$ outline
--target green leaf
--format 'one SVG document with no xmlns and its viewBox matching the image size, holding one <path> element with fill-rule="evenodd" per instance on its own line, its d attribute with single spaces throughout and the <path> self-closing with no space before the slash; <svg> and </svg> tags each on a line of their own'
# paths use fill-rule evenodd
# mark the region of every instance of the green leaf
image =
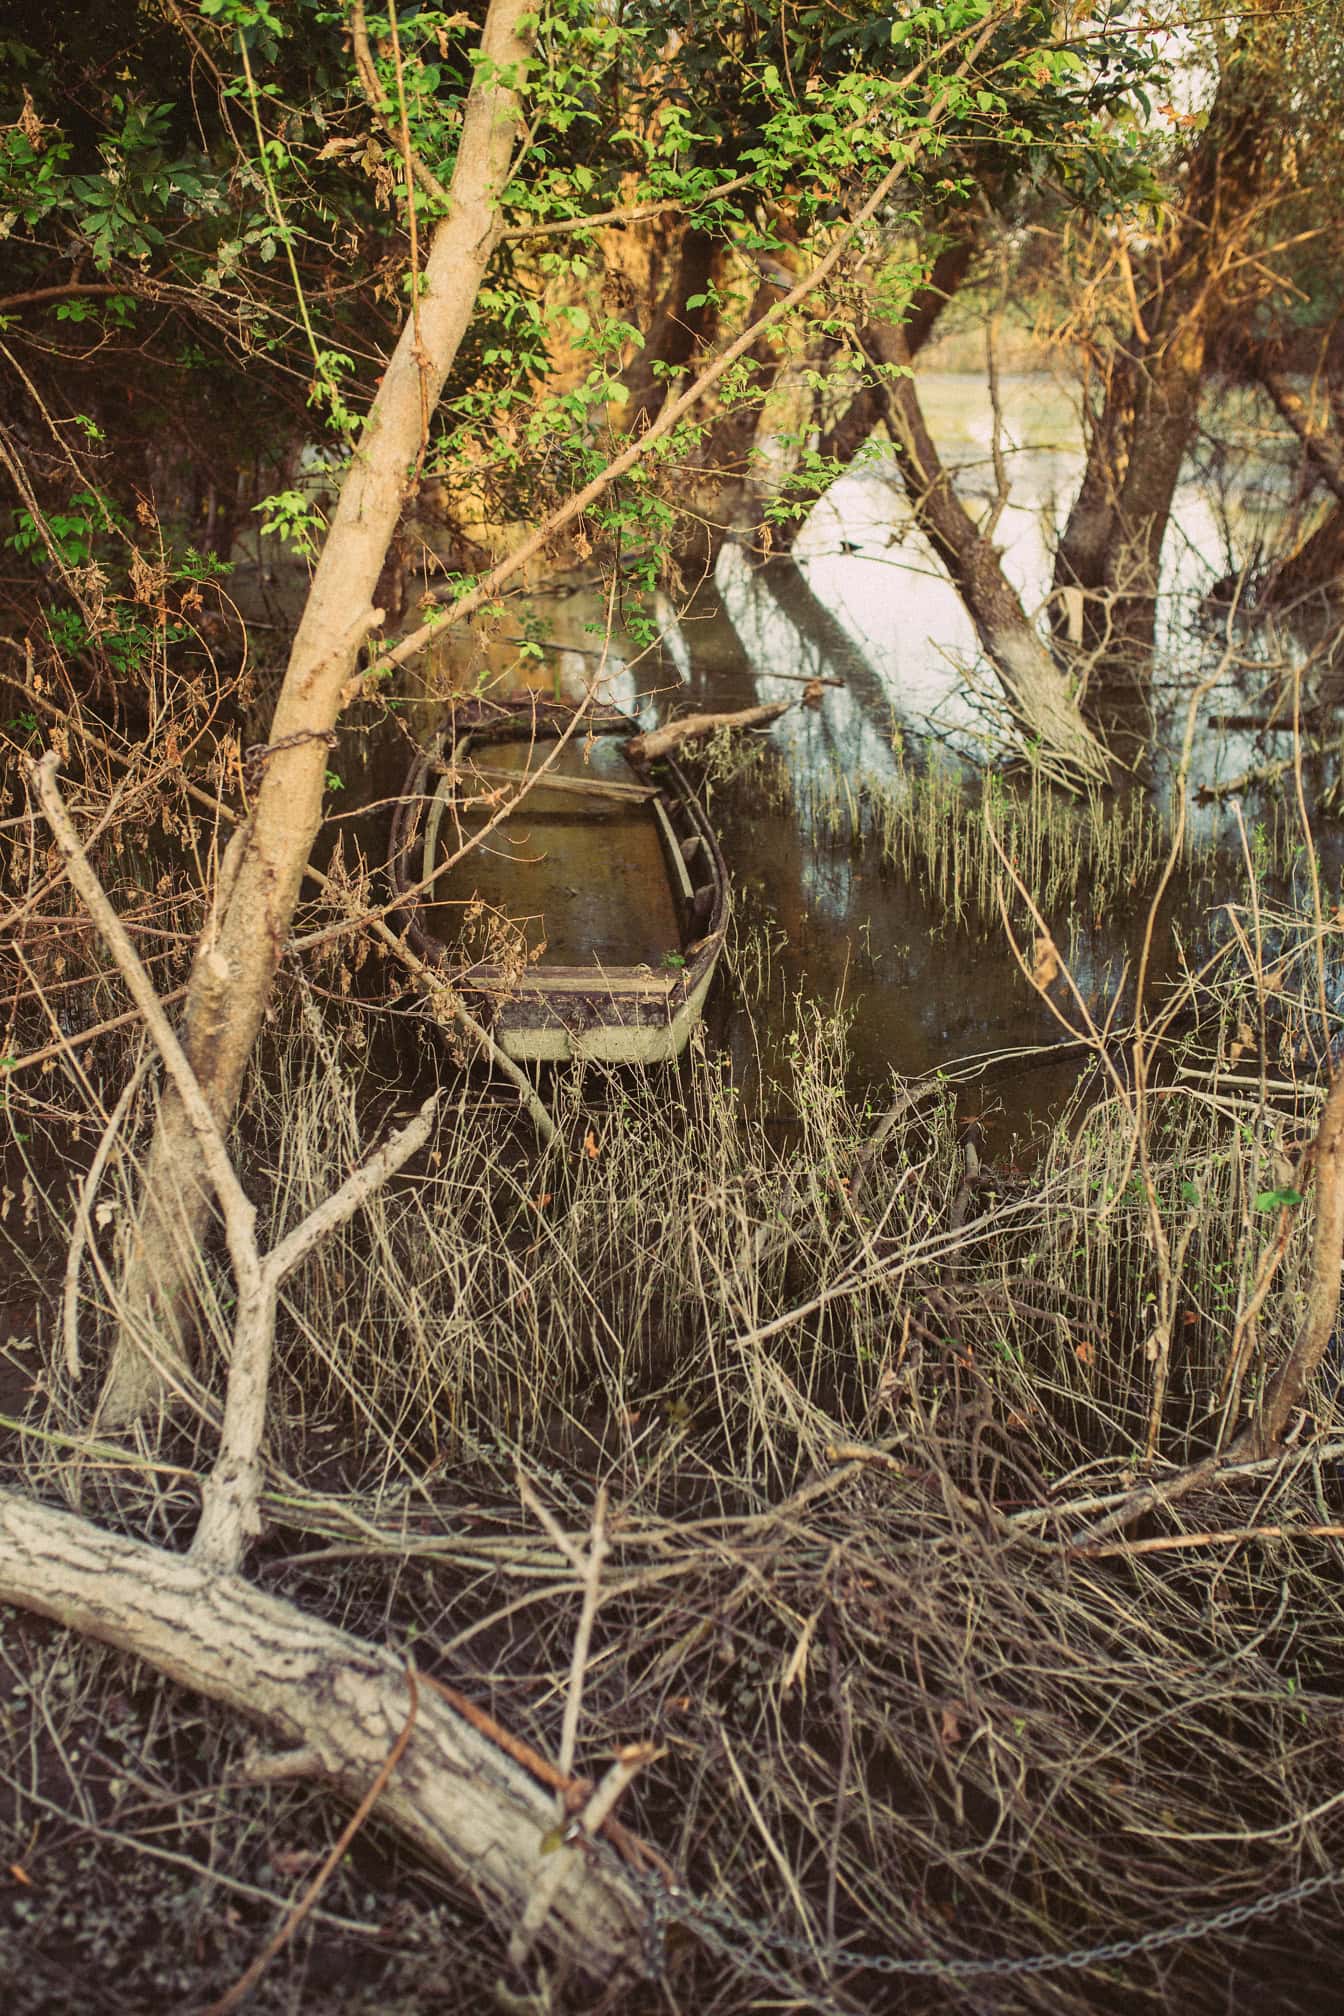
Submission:
<svg viewBox="0 0 1344 2016">
<path fill-rule="evenodd" d="M 1253 1209 L 1260 1213 L 1298 1206 L 1302 1201 L 1302 1195 L 1294 1189 L 1286 1187 L 1263 1191 L 1256 1196 Z"/>
</svg>

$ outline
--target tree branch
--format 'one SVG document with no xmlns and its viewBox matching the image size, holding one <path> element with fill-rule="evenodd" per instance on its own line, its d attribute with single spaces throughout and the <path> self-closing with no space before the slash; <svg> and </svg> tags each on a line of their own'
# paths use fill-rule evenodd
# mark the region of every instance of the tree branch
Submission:
<svg viewBox="0 0 1344 2016">
<path fill-rule="evenodd" d="M 645 432 L 640 435 L 597 476 L 554 511 L 514 551 L 487 573 L 483 580 L 433 622 L 421 626 L 380 656 L 372 670 L 389 670 L 414 656 L 446 628 L 461 622 L 494 599 L 498 591 L 546 547 L 556 535 L 582 514 L 677 426 L 747 351 L 822 285 L 835 270 L 850 246 L 924 152 L 923 142 L 913 142 L 880 181 L 816 266 L 751 324 L 698 374 L 690 386 L 675 400 L 668 402 Z M 959 80 L 1003 21 L 1020 11 L 1022 0 L 989 15 L 953 76 Z M 928 127 L 934 128 L 947 110 L 951 91 L 945 87 L 928 112 Z M 963 40 L 967 30 L 952 39 Z"/>
</svg>

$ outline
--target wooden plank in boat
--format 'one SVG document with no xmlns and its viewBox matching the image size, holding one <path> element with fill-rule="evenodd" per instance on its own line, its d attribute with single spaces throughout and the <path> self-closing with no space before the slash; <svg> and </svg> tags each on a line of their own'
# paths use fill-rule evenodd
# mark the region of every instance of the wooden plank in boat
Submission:
<svg viewBox="0 0 1344 2016">
<path fill-rule="evenodd" d="M 642 803 L 658 799 L 658 787 L 623 782 L 618 780 L 571 777 L 555 772 L 529 772 L 482 765 L 472 759 L 461 772 L 461 782 L 468 785 L 475 778 L 481 778 L 492 784 L 500 782 L 510 783 L 520 788 L 529 784 L 528 799 L 543 790 L 552 790 L 571 795 L 622 802 Z"/>
<path fill-rule="evenodd" d="M 632 973 L 628 968 L 608 973 L 595 966 L 591 972 L 541 968 L 516 980 L 472 971 L 459 984 L 472 991 L 490 992 L 510 998 L 542 997 L 551 993 L 605 995 L 624 997 L 642 996 L 656 998 L 669 995 L 682 976 L 681 969 L 665 972 Z"/>
</svg>

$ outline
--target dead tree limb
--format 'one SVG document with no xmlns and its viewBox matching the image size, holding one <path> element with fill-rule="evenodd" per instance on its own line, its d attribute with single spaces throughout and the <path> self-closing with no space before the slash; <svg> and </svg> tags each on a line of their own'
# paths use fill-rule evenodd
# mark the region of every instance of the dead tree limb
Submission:
<svg viewBox="0 0 1344 2016">
<path fill-rule="evenodd" d="M 245 1297 L 240 1284 L 219 1456 L 203 1490 L 201 1516 L 191 1550 L 193 1558 L 227 1573 L 239 1568 L 248 1542 L 260 1531 L 261 1452 L 279 1291 L 284 1281 L 321 1240 L 348 1220 L 428 1140 L 439 1098 L 435 1093 L 424 1102 L 416 1116 L 355 1170 L 338 1191 L 326 1199 L 255 1265 Z"/>
<path fill-rule="evenodd" d="M 204 2016 L 232 2016 L 232 2011 L 242 2005 L 274 1957 L 284 1949 L 309 1913 L 384 1791 L 407 1748 L 419 1711 L 419 1690 L 413 1666 L 408 1666 L 407 1678 L 410 1700 L 406 1721 L 378 1773 L 328 1853 L 307 1888 L 264 1947 L 230 1989 L 204 2012 Z"/>
<path fill-rule="evenodd" d="M 722 730 L 734 731 L 763 726 L 781 717 L 793 703 L 775 702 L 733 712 L 702 713 L 690 715 L 634 738 L 627 745 L 627 753 L 633 763 L 644 764 L 669 754 L 689 742 L 702 739 Z"/>
<path fill-rule="evenodd" d="M 307 1774 L 328 1782 L 356 1803 L 372 1784 L 409 1716 L 406 1668 L 395 1654 L 311 1617 L 235 1576 L 216 1574 L 193 1560 L 97 1528 L 80 1517 L 0 1491 L 0 1597 L 139 1658 L 182 1685 L 260 1723 Z M 556 1821 L 553 1794 L 449 1706 L 436 1689 L 422 1692 L 411 1739 L 376 1811 L 431 1861 L 450 1871 L 507 1928 L 521 1919 L 551 1858 L 544 1853 Z M 565 1880 L 550 1898 L 541 1937 L 587 1975 L 608 1978 L 638 1966 L 644 1912 L 638 1892 L 613 1860 L 592 1858 L 578 1845 L 553 1850 L 565 1863 Z"/>
<path fill-rule="evenodd" d="M 32 770 L 36 791 L 74 886 L 98 928 L 147 1025 L 187 1117 L 197 1133 L 202 1158 L 222 1211 L 238 1295 L 219 1457 L 204 1488 L 201 1518 L 191 1552 L 202 1563 L 229 1573 L 240 1565 L 247 1543 L 260 1529 L 261 1449 L 279 1290 L 285 1280 L 323 1238 L 346 1222 L 426 1142 L 437 1105 L 437 1094 L 426 1100 L 413 1120 L 392 1137 L 264 1257 L 255 1236 L 256 1210 L 244 1192 L 197 1079 L 124 927 L 86 858 L 55 781 L 59 758 L 51 751 Z"/>
</svg>

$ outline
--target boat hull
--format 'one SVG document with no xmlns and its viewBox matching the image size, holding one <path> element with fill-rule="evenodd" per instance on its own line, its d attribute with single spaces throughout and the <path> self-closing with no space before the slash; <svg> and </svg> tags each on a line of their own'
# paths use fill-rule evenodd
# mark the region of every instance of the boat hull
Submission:
<svg viewBox="0 0 1344 2016">
<path fill-rule="evenodd" d="M 679 1057 L 701 1019 L 717 963 L 712 961 L 681 999 L 630 1004 L 610 992 L 595 991 L 591 998 L 557 997 L 544 988 L 518 992 L 499 1003 L 491 1034 L 507 1056 L 518 1062 L 559 1062 L 581 1059 L 615 1065 L 658 1065 L 673 1062 Z"/>
<path fill-rule="evenodd" d="M 442 833 L 460 834 L 465 780 L 499 780 L 494 744 L 523 739 L 539 769 L 574 718 L 567 710 L 470 705 L 460 709 L 451 724 L 412 769 L 394 827 L 391 866 L 409 936 L 421 954 L 436 965 L 507 1057 L 518 1063 L 559 1063 L 579 1059 L 614 1065 L 670 1064 L 682 1053 L 702 1016 L 726 935 L 730 904 L 727 870 L 708 819 L 678 765 L 666 759 L 649 769 L 628 765 L 655 831 L 667 885 L 659 897 L 674 920 L 672 941 L 658 958 L 655 943 L 638 963 L 620 963 L 593 951 L 585 963 L 549 964 L 543 956 L 522 972 L 462 961 L 453 944 L 436 933 L 425 890 L 433 887 L 439 904 L 448 900 L 438 884 Z M 597 796 L 632 787 L 570 782 L 534 785 L 573 808 L 565 792 Z M 623 716 L 583 722 L 584 733 L 634 735 L 639 724 Z M 446 878 L 449 890 L 472 889 L 471 854 Z"/>
</svg>

